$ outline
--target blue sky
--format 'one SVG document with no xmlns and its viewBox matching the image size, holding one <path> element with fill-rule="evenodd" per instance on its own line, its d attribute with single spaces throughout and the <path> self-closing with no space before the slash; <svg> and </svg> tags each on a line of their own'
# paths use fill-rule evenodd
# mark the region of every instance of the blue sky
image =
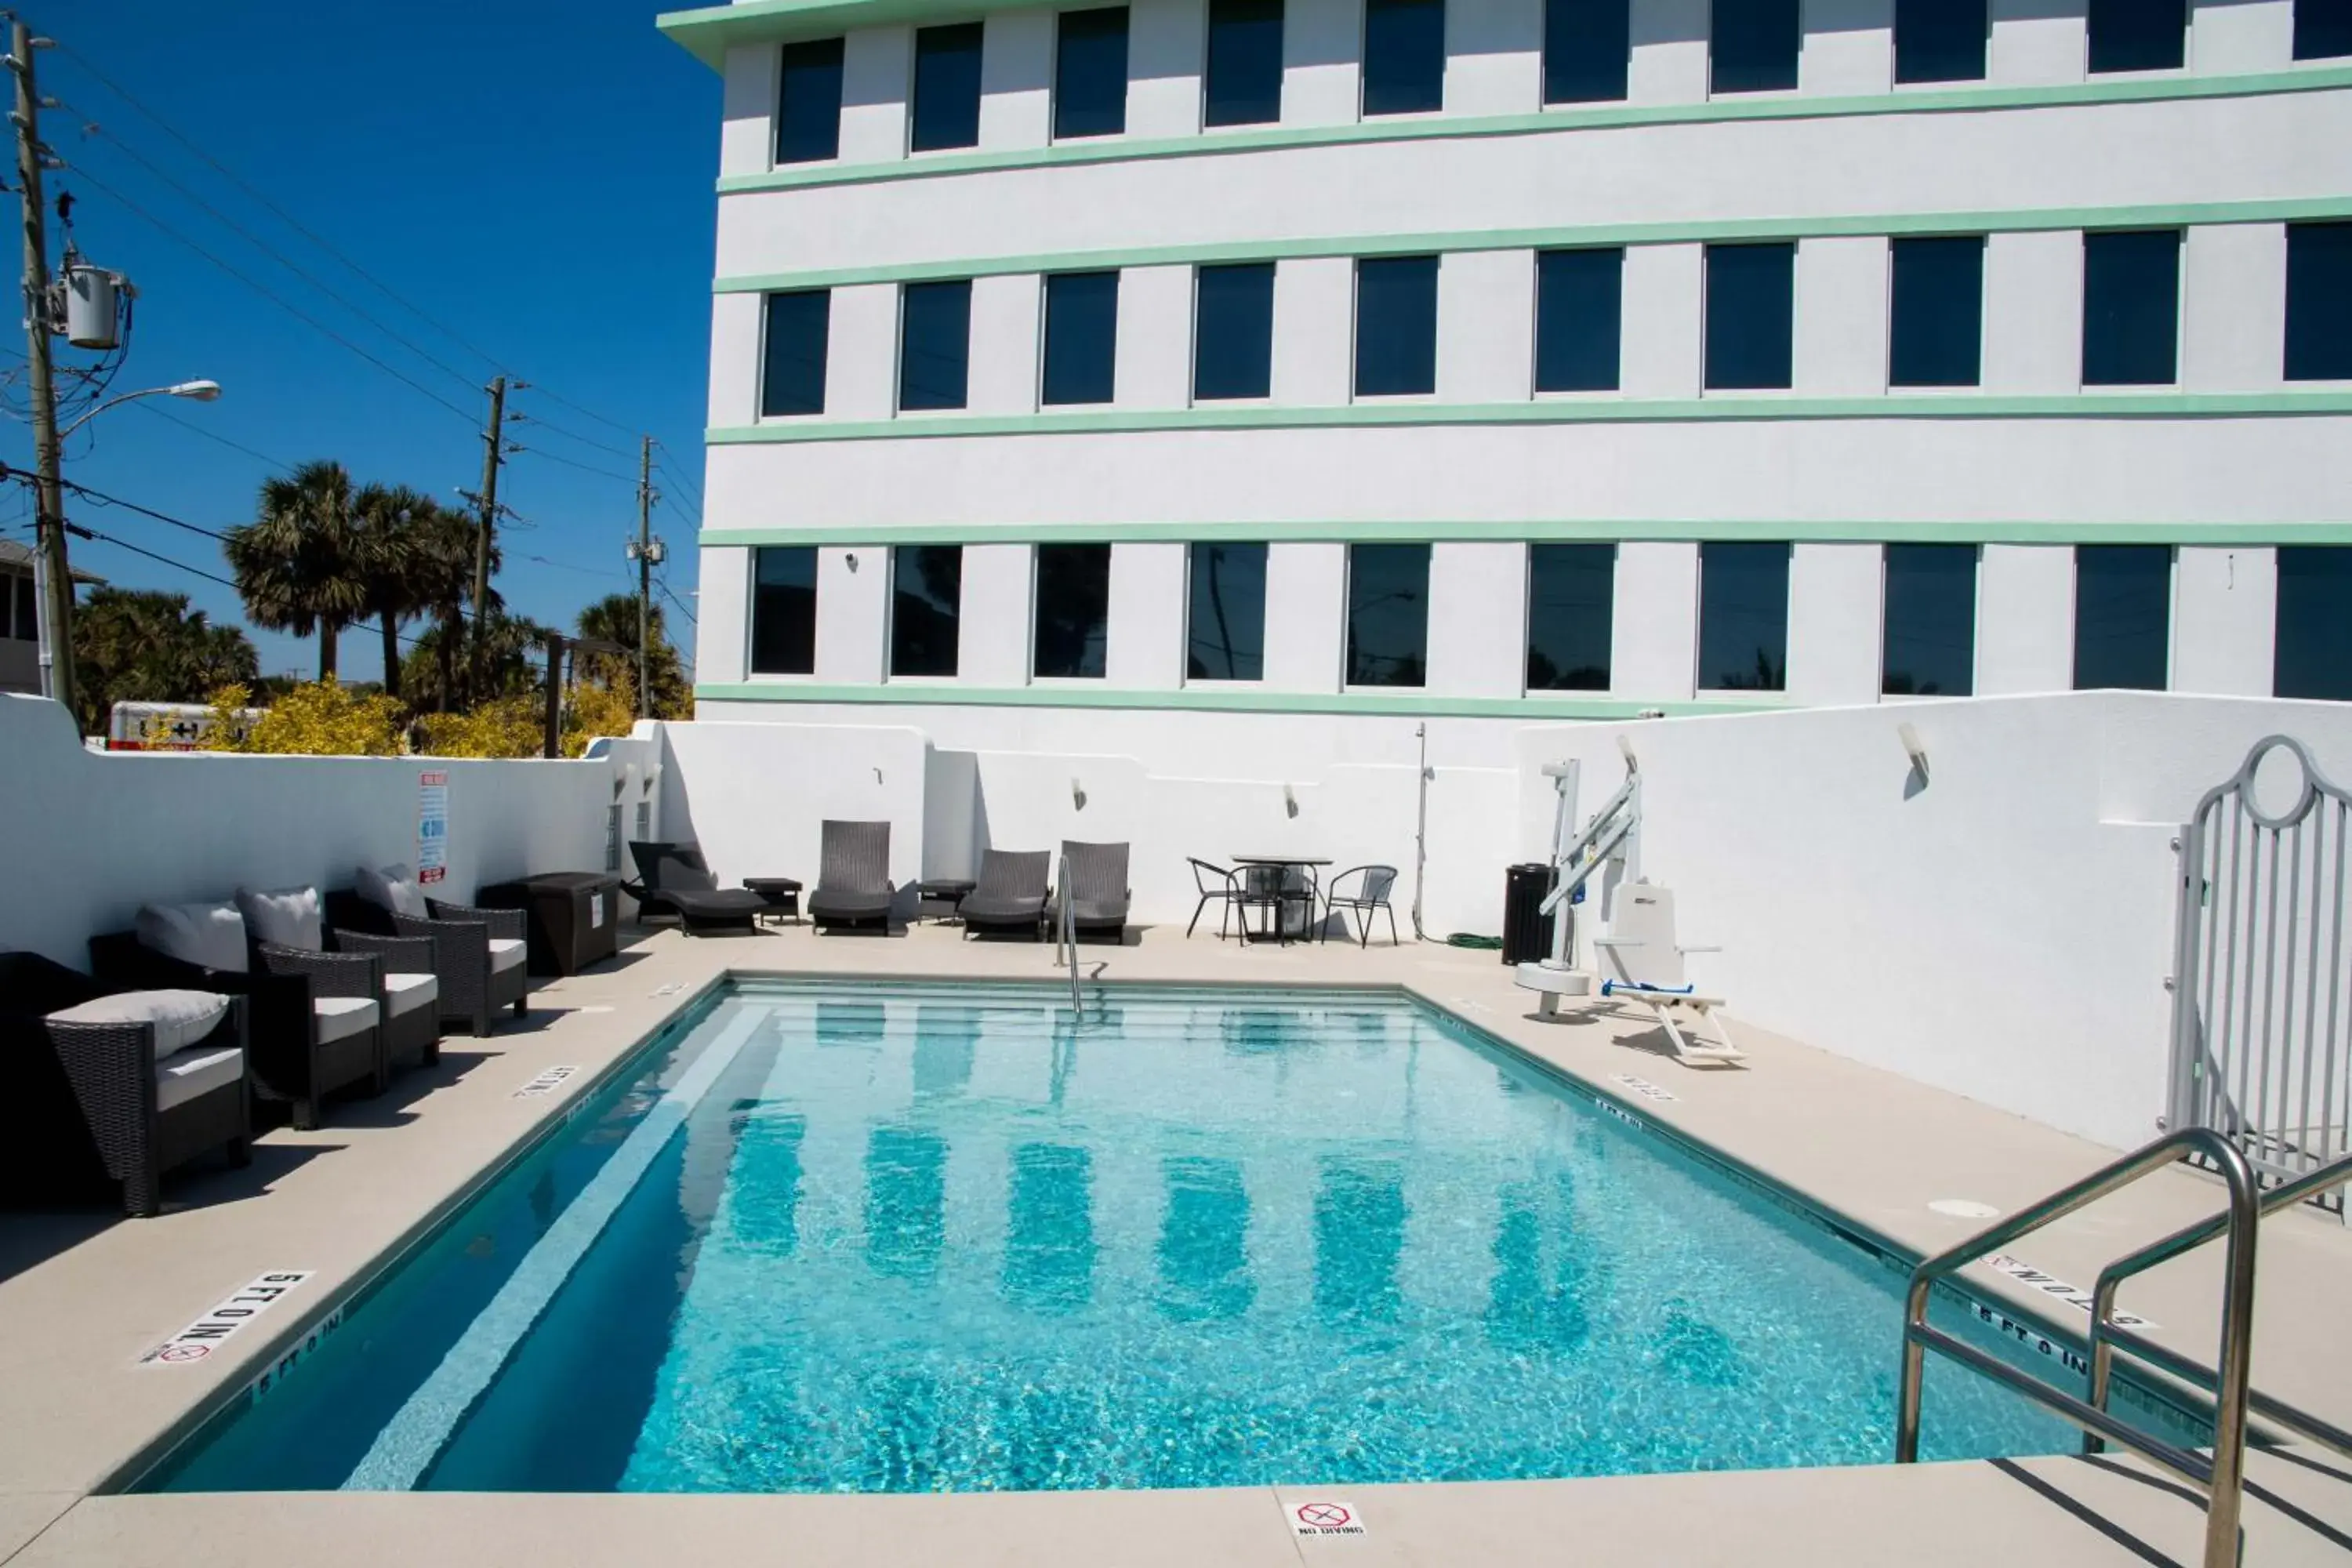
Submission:
<svg viewBox="0 0 2352 1568">
<path fill-rule="evenodd" d="M 44 116 L 44 137 L 72 166 L 48 182 L 76 194 L 75 237 L 93 262 L 130 274 L 138 289 L 133 340 L 115 391 L 211 377 L 226 388 L 217 403 L 150 399 L 103 413 L 68 444 L 68 479 L 215 530 L 247 520 L 271 466 L 335 457 L 361 479 L 406 483 L 452 502 L 479 484 L 486 381 L 501 369 L 533 384 L 509 402 L 522 413 L 499 498 L 525 520 L 505 533 L 500 591 L 522 614 L 569 627 L 581 605 L 635 584 L 622 545 L 634 528 L 637 434 L 656 437 L 670 589 L 691 607 L 705 399 L 719 100 L 718 78 L 653 30 L 659 5 L 627 0 L 414 0 L 402 5 L 259 0 L 202 8 L 179 0 L 33 0 L 27 20 L 62 46 L 40 55 L 41 87 L 64 105 Z M 73 541 L 74 563 L 121 585 L 184 590 L 218 620 L 244 623 L 233 591 L 103 542 Z M 216 542 L 132 512 L 68 497 L 73 521 L 225 576 Z M 0 355 L 11 419 L 0 460 L 29 467 L 20 339 Z M 316 643 L 255 633 L 265 672 L 313 669 Z M 375 676 L 378 638 L 362 628 L 341 643 L 346 679 Z M 362 278 L 206 162 L 208 156 L 366 270 Z M 28 538 L 22 487 L 0 499 L 7 537 Z M 406 377 L 407 384 L 300 319 L 302 312 Z M 691 651 L 692 627 L 672 608 L 672 635 Z M 193 249 L 191 242 L 267 289 L 258 291 Z"/>
</svg>

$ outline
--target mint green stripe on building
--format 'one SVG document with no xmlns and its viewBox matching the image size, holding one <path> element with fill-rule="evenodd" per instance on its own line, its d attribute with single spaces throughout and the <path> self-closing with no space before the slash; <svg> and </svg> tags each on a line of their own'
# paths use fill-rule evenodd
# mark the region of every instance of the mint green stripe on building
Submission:
<svg viewBox="0 0 2352 1568">
<path fill-rule="evenodd" d="M 1528 719 L 1631 719 L 1648 711 L 1681 716 L 1761 711 L 1785 705 L 1774 702 L 1684 701 L 1664 703 L 1543 694 L 1517 698 L 1450 698 L 1387 693 L 1300 693 L 1233 688 L 1146 690 L 1066 686 L 992 688 L 885 683 L 864 685 L 818 684 L 792 681 L 703 682 L 696 687 L 697 700 L 810 704 L 963 706 L 1015 708 L 1215 711 L 1243 713 Z"/>
<path fill-rule="evenodd" d="M 697 539 L 700 547 L 815 546 L 886 548 L 898 545 L 1100 542 L 1701 542 L 1729 541 L 1848 543 L 1939 542 L 2042 544 L 2129 543 L 2255 548 L 2281 545 L 2352 545 L 2352 521 L 2140 521 L 2092 522 L 1919 521 L 1906 521 L 1576 520 L 1498 521 L 1358 520 L 1354 521 L 1234 521 L 1041 524 L 1025 522 L 937 525 L 705 529 Z"/>
<path fill-rule="evenodd" d="M 1739 239 L 1781 239 L 2189 226 L 2352 218 L 2352 195 L 2278 200 L 1950 212 L 1700 219 L 1659 223 L 1596 225 L 1210 242 L 938 259 L 718 278 L 713 292 L 726 294 L 1118 268 L 1309 258 L 1688 243 Z"/>
<path fill-rule="evenodd" d="M 1103 140 L 1033 148 L 925 153 L 895 160 L 805 164 L 719 178 L 718 193 L 730 195 L 972 174 L 1321 147 L 1708 123 L 1767 121 L 2196 100 L 2316 91 L 2352 87 L 2352 68 L 2324 67 L 2273 73 L 2089 82 L 2020 87 L 1967 87 L 1845 97 L 1735 99 L 1673 105 L 1578 106 L 1519 114 L 1207 132 L 1191 136 Z"/>
<path fill-rule="evenodd" d="M 705 432 L 709 446 L 961 437 L 1373 426 L 1662 423 L 1727 420 L 2196 418 L 2352 414 L 2352 392 L 2330 390 L 2242 394 L 2110 393 L 2023 396 L 1979 394 L 1823 398 L 1785 395 L 1735 395 L 1696 399 L 1591 398 L 1467 405 L 1404 401 L 1318 406 L 1212 405 L 1161 410 L 1113 410 L 1003 415 L 919 414 L 882 420 L 782 419 L 751 426 L 713 426 Z"/>
</svg>

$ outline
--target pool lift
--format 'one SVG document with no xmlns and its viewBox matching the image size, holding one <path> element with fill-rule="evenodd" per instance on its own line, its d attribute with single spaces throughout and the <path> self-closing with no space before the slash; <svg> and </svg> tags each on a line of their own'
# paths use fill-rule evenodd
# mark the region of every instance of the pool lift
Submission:
<svg viewBox="0 0 2352 1568">
<path fill-rule="evenodd" d="M 1588 997 L 1594 992 L 1594 973 L 1574 966 L 1576 910 L 1586 900 L 1588 883 L 1600 877 L 1600 900 L 1605 919 L 1620 885 L 1639 879 L 1642 814 L 1642 784 L 1639 763 L 1629 740 L 1621 734 L 1617 742 L 1627 769 L 1624 783 L 1580 832 L 1574 829 L 1580 766 L 1577 760 L 1543 765 L 1542 773 L 1554 781 L 1557 795 L 1552 888 L 1538 908 L 1540 913 L 1553 918 L 1552 951 L 1545 959 L 1517 964 L 1514 978 L 1517 986 L 1539 993 L 1538 1013 L 1545 1017 L 1558 1017 L 1561 996 Z"/>
</svg>

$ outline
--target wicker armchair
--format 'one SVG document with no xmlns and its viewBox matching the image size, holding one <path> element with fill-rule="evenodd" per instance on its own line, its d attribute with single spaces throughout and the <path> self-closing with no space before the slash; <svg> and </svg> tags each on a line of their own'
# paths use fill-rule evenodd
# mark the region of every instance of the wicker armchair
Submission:
<svg viewBox="0 0 2352 1568">
<path fill-rule="evenodd" d="M 381 1040 L 382 961 L 369 954 L 313 952 L 266 943 L 251 943 L 248 968 L 243 972 L 205 967 L 154 951 L 141 943 L 134 931 L 93 936 L 89 943 L 94 973 L 109 989 L 184 988 L 245 996 L 249 1069 L 257 1095 L 288 1105 L 292 1126 L 304 1131 L 319 1126 L 321 1105 L 327 1095 L 362 1082 L 380 1093 L 390 1076 Z M 336 1005 L 324 1009 L 315 1005 L 323 999 Z"/>
<path fill-rule="evenodd" d="M 247 1004 L 238 996 L 205 1038 L 158 1060 L 154 1025 L 71 1022 L 45 1016 L 108 995 L 112 988 L 37 954 L 0 952 L 0 1049 L 9 1065 L 10 1092 L 0 1100 L 0 1161 L 5 1161 L 9 1190 L 45 1190 L 102 1179 L 119 1184 L 126 1214 L 148 1217 L 161 1212 L 160 1184 L 163 1172 L 216 1149 L 239 1166 L 250 1163 L 251 1104 L 246 1058 Z"/>
<path fill-rule="evenodd" d="M 520 910 L 482 910 L 436 901 L 428 903 L 429 917 L 406 916 L 388 910 L 347 889 L 325 893 L 326 916 L 339 947 L 360 951 L 376 950 L 381 939 L 430 940 L 433 952 L 423 968 L 437 978 L 439 1022 L 479 1037 L 490 1034 L 492 1011 L 509 1005 L 518 1017 L 527 1012 L 529 978 L 524 958 L 525 918 Z M 415 963 L 414 950 L 403 947 L 400 968 Z M 438 1059 L 437 1037 L 425 1060 Z"/>
</svg>

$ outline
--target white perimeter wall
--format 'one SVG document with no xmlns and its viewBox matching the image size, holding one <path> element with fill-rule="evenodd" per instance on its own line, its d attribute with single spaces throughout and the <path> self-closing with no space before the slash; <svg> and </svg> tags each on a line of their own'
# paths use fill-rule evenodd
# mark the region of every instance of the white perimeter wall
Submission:
<svg viewBox="0 0 2352 1568">
<path fill-rule="evenodd" d="M 0 900 L 0 950 L 31 950 L 86 969 L 90 934 L 129 927 L 140 904 L 227 898 L 236 886 L 349 888 L 357 865 L 415 861 L 421 771 L 449 773 L 448 874 L 439 896 L 464 900 L 481 885 L 529 872 L 603 868 L 616 772 L 651 751 L 641 742 L 605 742 L 607 758 L 579 762 L 495 762 L 417 758 L 340 758 L 92 752 L 83 750 L 64 710 L 41 699 L 0 695 L 0 755 L 7 758 L 9 895 Z"/>
<path fill-rule="evenodd" d="M 1736 1017 L 2107 1143 L 2126 1146 L 2150 1136 L 2164 1106 L 2175 867 L 2171 840 L 2203 791 L 2234 773 L 2252 742 L 2277 730 L 2303 738 L 2337 780 L 2352 780 L 2352 707 L 2156 694 L 2086 693 L 1607 724 L 1524 726 L 1505 721 L 1431 720 L 1427 932 L 1499 931 L 1504 867 L 1547 853 L 1555 796 L 1539 766 L 1574 756 L 1585 765 L 1580 810 L 1590 814 L 1622 777 L 1618 735 L 1634 744 L 1645 778 L 1644 871 L 1680 891 L 1685 941 L 1726 948 L 1693 960 L 1698 983 L 1728 996 Z M 1411 939 L 1417 720 L 1310 715 L 908 707 L 877 726 L 876 709 L 811 707 L 794 725 L 709 721 L 665 727 L 664 819 L 672 836 L 700 837 L 723 879 L 766 873 L 815 879 L 817 820 L 824 815 L 888 816 L 895 878 L 968 874 L 981 847 L 1053 848 L 1065 837 L 1130 840 L 1137 921 L 1181 926 L 1195 904 L 1186 858 L 1288 852 L 1400 866 L 1399 922 Z M 1915 789 L 1895 726 L 1912 723 L 1931 758 L 1928 785 Z M 704 711 L 761 717 L 757 706 L 704 703 Z"/>
</svg>

